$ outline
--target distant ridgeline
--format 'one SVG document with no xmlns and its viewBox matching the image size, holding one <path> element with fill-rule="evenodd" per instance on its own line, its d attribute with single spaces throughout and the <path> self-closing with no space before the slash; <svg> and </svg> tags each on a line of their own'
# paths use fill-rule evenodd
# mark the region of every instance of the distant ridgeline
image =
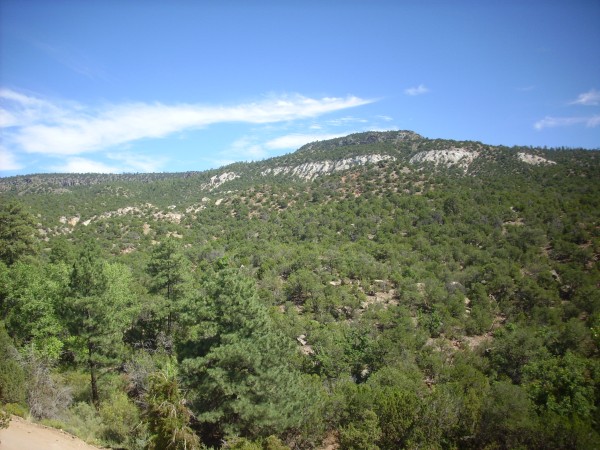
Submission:
<svg viewBox="0 0 600 450">
<path fill-rule="evenodd" d="M 214 190 L 223 184 L 234 179 L 247 177 L 279 175 L 311 180 L 318 176 L 362 166 L 389 161 L 406 165 L 411 168 L 457 169 L 458 173 L 473 175 L 483 172 L 525 171 L 533 166 L 542 167 L 558 164 L 572 165 L 584 170 L 596 168 L 600 165 L 597 152 L 582 149 L 515 147 L 491 146 L 472 141 L 458 141 L 439 139 L 427 139 L 411 131 L 389 131 L 385 132 L 367 132 L 352 134 L 345 137 L 313 142 L 305 145 L 293 153 L 253 163 L 236 163 L 218 169 L 201 172 L 195 171 L 176 173 L 77 174 L 38 174 L 0 178 L 0 193 L 23 195 L 27 193 L 53 192 L 64 193 L 73 188 L 106 184 L 131 183 L 149 183 L 180 179 L 200 180 L 203 190 Z"/>
</svg>

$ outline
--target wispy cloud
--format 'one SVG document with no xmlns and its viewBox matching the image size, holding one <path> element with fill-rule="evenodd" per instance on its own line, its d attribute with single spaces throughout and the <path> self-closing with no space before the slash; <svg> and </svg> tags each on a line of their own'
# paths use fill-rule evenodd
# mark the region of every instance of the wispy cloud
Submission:
<svg viewBox="0 0 600 450">
<path fill-rule="evenodd" d="M 595 106 L 600 104 L 600 91 L 592 89 L 590 91 L 580 94 L 576 100 L 570 103 L 571 104 L 576 105 Z"/>
<path fill-rule="evenodd" d="M 418 85 L 418 86 L 405 89 L 404 93 L 407 95 L 412 96 L 416 96 L 428 93 L 431 90 L 422 84 Z"/>
<path fill-rule="evenodd" d="M 547 128 L 565 127 L 579 125 L 584 125 L 591 128 L 595 127 L 600 126 L 600 115 L 596 115 L 591 117 L 550 117 L 548 116 L 534 124 L 534 129 L 541 130 Z"/>
<path fill-rule="evenodd" d="M 143 172 L 147 173 L 160 171 L 168 161 L 168 158 L 164 157 L 151 156 L 129 153 L 109 153 L 105 156 L 111 160 L 118 162 L 121 168 L 118 172 Z"/>
<path fill-rule="evenodd" d="M 69 156 L 54 164 L 51 164 L 48 168 L 53 171 L 57 172 L 72 173 L 135 173 L 142 172 L 146 173 L 159 171 L 168 160 L 165 158 L 153 158 L 143 155 L 135 154 L 109 154 L 106 155 L 108 162 L 103 162 L 95 159 L 76 156 Z"/>
<path fill-rule="evenodd" d="M 344 136 L 348 133 L 344 133 L 340 134 L 291 134 L 282 136 L 271 140 L 265 143 L 265 146 L 270 149 L 296 149 L 307 143 L 335 138 Z"/>
<path fill-rule="evenodd" d="M 274 123 L 315 117 L 328 113 L 367 104 L 373 101 L 353 96 L 343 98 L 329 97 L 317 99 L 305 97 L 297 94 L 266 98 L 257 102 L 226 106 L 218 105 L 143 103 L 129 103 L 98 108 L 72 104 L 58 104 L 3 88 L 0 92 L 2 126 L 6 127 L 3 133 L 6 145 L 10 150 L 51 155 L 73 156 L 88 152 L 100 151 L 142 139 L 157 139 L 190 129 L 201 128 L 212 124 L 228 122 L 240 122 L 258 124 Z"/>
<path fill-rule="evenodd" d="M 86 158 L 78 157 L 68 157 L 63 163 L 51 166 L 50 169 L 56 172 L 75 173 L 118 173 L 128 171 L 123 169 L 123 167 L 117 166 L 111 166 L 104 163 Z"/>
<path fill-rule="evenodd" d="M 93 80 L 101 79 L 105 80 L 108 78 L 105 71 L 97 62 L 70 46 L 61 46 L 39 41 L 32 41 L 33 45 L 45 53 L 49 57 L 65 67 L 78 74 Z"/>
<path fill-rule="evenodd" d="M 327 125 L 338 126 L 345 126 L 349 124 L 364 123 L 368 123 L 368 120 L 362 118 L 358 118 L 350 116 L 346 116 L 348 117 L 343 117 L 335 119 L 330 120 L 326 122 Z"/>
<path fill-rule="evenodd" d="M 0 146 L 0 170 L 5 171 L 14 171 L 23 168 L 23 165 L 16 160 L 15 155 L 8 151 L 4 147 Z"/>
<path fill-rule="evenodd" d="M 233 142 L 229 148 L 221 154 L 228 158 L 228 161 L 239 160 L 249 161 L 262 159 L 268 156 L 268 152 L 258 141 L 256 137 L 244 136 Z"/>
</svg>

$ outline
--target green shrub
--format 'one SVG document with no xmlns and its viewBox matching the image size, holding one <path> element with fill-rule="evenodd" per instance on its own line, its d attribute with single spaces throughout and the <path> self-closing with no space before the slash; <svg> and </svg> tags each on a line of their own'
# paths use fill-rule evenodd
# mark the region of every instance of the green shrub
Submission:
<svg viewBox="0 0 600 450">
<path fill-rule="evenodd" d="M 145 428 L 142 426 L 138 410 L 123 392 L 117 392 L 108 400 L 102 403 L 99 410 L 99 415 L 102 421 L 102 425 L 100 433 L 101 438 L 108 446 L 116 446 L 128 448 L 134 448 L 136 444 L 144 440 L 143 432 Z"/>
<path fill-rule="evenodd" d="M 11 340 L 6 331 L 3 322 L 0 322 L 0 402 L 15 403 L 24 403 L 26 390 L 25 375 L 24 371 L 18 359 L 18 353 L 12 344 Z"/>
<path fill-rule="evenodd" d="M 64 430 L 75 435 L 88 442 L 99 443 L 99 439 L 103 430 L 103 426 L 101 418 L 93 406 L 86 402 L 80 402 L 75 404 L 70 408 L 66 417 Z"/>
<path fill-rule="evenodd" d="M 3 404 L 2 408 L 4 411 L 10 415 L 15 415 L 24 418 L 28 415 L 29 412 L 26 407 L 21 404 L 17 403 L 8 403 L 4 405 Z"/>
<path fill-rule="evenodd" d="M 6 428 L 10 425 L 9 424 L 11 417 L 9 413 L 0 408 L 0 429 Z"/>
</svg>

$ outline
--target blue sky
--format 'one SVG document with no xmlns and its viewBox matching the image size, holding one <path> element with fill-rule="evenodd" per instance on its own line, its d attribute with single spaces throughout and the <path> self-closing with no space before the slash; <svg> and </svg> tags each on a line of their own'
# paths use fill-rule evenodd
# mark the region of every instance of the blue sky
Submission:
<svg viewBox="0 0 600 450">
<path fill-rule="evenodd" d="M 161 172 L 211 169 L 236 161 L 259 160 L 293 151 L 305 143 L 367 130 L 410 129 L 426 137 L 481 141 L 488 144 L 600 148 L 600 0 L 442 1 L 185 1 L 131 1 L 1 0 L 0 9 L 0 175 L 4 176 L 43 172 Z"/>
</svg>

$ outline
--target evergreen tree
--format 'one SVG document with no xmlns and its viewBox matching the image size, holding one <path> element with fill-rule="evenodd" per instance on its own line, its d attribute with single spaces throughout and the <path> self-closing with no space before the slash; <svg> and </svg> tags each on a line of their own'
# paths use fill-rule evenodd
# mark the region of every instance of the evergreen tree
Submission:
<svg viewBox="0 0 600 450">
<path fill-rule="evenodd" d="M 88 241 L 74 264 L 70 279 L 71 296 L 66 301 L 66 319 L 68 327 L 78 347 L 79 352 L 84 354 L 90 375 L 92 402 L 95 406 L 99 407 L 99 397 L 97 381 L 98 371 L 102 364 L 111 360 L 117 352 L 125 330 L 132 320 L 133 304 L 130 292 L 131 276 L 127 268 L 117 263 L 107 263 L 101 258 L 99 249 L 94 241 Z"/>
<path fill-rule="evenodd" d="M 184 359 L 182 365 L 187 382 L 194 395 L 194 405 L 200 421 L 209 425 L 211 435 L 239 434 L 254 437 L 266 436 L 299 426 L 310 409 L 306 398 L 310 393 L 300 375 L 290 363 L 296 351 L 288 338 L 277 332 L 274 328 L 266 308 L 258 299 L 252 280 L 243 278 L 233 270 L 222 270 L 207 285 L 205 303 L 200 319 L 204 319 L 202 328 L 197 330 L 197 339 L 181 348 Z"/>
<path fill-rule="evenodd" d="M 189 264 L 187 259 L 181 252 L 177 243 L 171 238 L 167 238 L 153 249 L 151 260 L 146 270 L 152 278 L 150 286 L 150 292 L 161 296 L 165 299 L 164 312 L 164 316 L 166 321 L 165 330 L 168 336 L 172 336 L 173 328 L 178 319 L 179 313 L 188 295 L 191 281 Z"/>
<path fill-rule="evenodd" d="M 11 265 L 24 255 L 36 253 L 37 235 L 34 218 L 18 203 L 11 202 L 4 205 L 0 206 L 0 260 L 4 261 L 7 265 Z"/>
</svg>

